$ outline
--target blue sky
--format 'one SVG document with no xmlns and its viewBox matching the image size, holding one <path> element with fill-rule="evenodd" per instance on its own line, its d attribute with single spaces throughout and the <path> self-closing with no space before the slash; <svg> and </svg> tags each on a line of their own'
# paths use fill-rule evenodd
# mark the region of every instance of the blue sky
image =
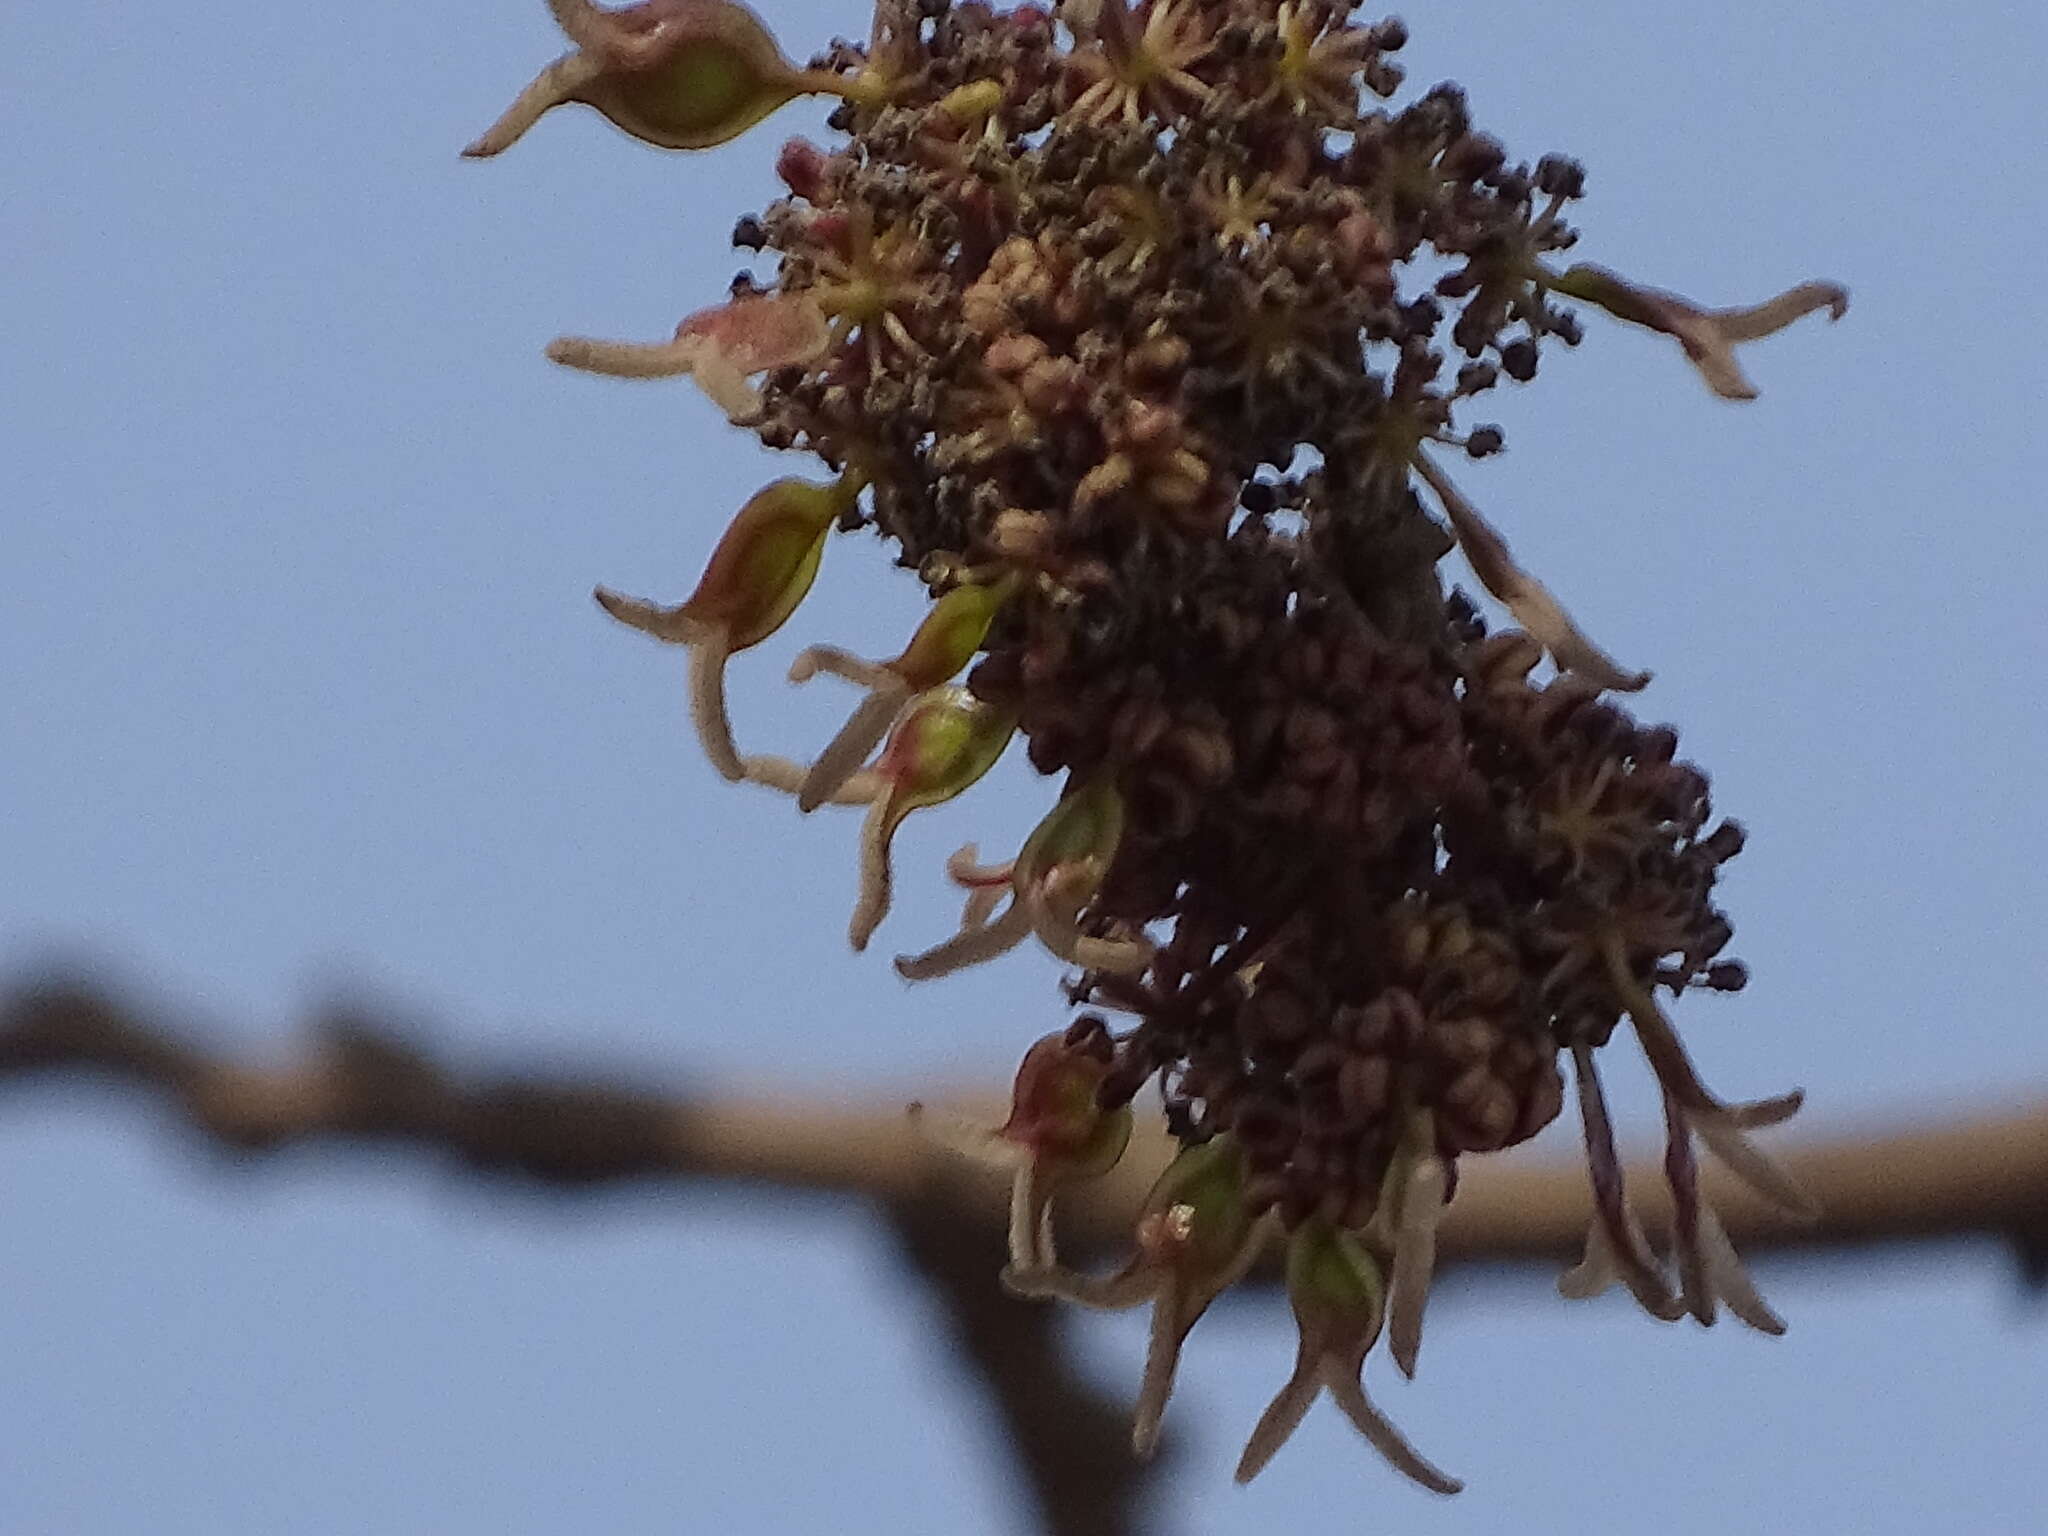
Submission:
<svg viewBox="0 0 2048 1536">
<path fill-rule="evenodd" d="M 11 14 L 0 54 L 3 531 L 0 586 L 0 964 L 72 957 L 158 996 L 239 1051 L 284 1054 L 305 1011 L 344 989 L 405 1011 L 457 1062 L 596 1062 L 649 1077 L 855 1096 L 997 1081 L 1057 1014 L 1053 964 L 1035 955 L 909 991 L 881 957 L 950 931 L 938 860 L 959 841 L 1012 844 L 1048 796 L 1018 762 L 902 837 L 899 908 L 868 957 L 844 951 L 853 827 L 717 784 L 688 739 L 674 660 L 601 619 L 591 584 L 680 596 L 727 517 L 777 466 L 684 385 L 636 387 L 554 371 L 539 350 L 557 332 L 654 337 L 725 289 L 731 218 L 771 198 L 773 151 L 823 116 L 803 103 L 714 155 L 664 156 L 565 112 L 492 165 L 455 156 L 558 45 L 542 5 L 217 6 L 164 19 L 90 1 Z M 1591 168 L 1582 255 L 1713 303 L 1754 299 L 1809 275 L 1845 280 L 1855 308 L 1755 348 L 1756 405 L 1710 399 L 1666 342 L 1589 319 L 1589 343 L 1499 405 L 1512 450 L 1461 480 L 1605 645 L 1659 674 L 1641 708 L 1675 722 L 1752 838 L 1727 888 L 1753 987 L 1682 1018 L 1714 1080 L 1739 1095 L 1804 1083 L 1814 1130 L 2023 1103 L 2048 1085 L 2039 913 L 2048 905 L 2039 453 L 2044 16 L 2031 8 L 1732 3 L 1666 12 L 1587 3 L 1413 10 L 1412 79 L 1459 78 L 1517 153 L 1568 150 Z M 144 1109 L 72 1089 L 0 1096 L 0 1533 L 557 1532 L 567 1528 L 1022 1532 L 1022 1505 L 885 1242 L 853 1212 L 637 1193 L 562 1201 L 480 1192 L 415 1159 L 305 1152 L 251 1172 L 221 1166 Z M 1449 1504 L 1404 1488 L 1322 1411 L 1251 1491 L 1229 1485 L 1237 1444 L 1292 1358 L 1279 1302 L 1226 1309 L 1198 1332 L 1170 1422 L 1181 1440 L 1161 1528 L 1194 1533 L 1342 1527 L 1438 1532 L 2039 1529 L 2048 1329 L 1996 1252 L 1960 1249 L 1762 1270 L 1789 1337 L 1655 1327 L 1615 1300 L 1570 1307 L 1532 1275 L 1461 1286 L 1436 1316 L 1423 1377 L 1382 1402 L 1470 1491 Z M 781 684 L 788 653 L 812 639 L 886 655 L 916 615 L 917 591 L 872 542 L 840 540 L 798 621 L 733 672 L 743 743 L 798 752 L 836 725 L 844 695 Z M 861 13 L 804 0 L 769 17 L 792 54 L 866 26 Z M 1135 1384 L 1139 1322 L 1081 1325 L 1104 1381 Z M 1651 1127 L 1641 1075 L 1618 1072 L 1632 1130 Z"/>
</svg>

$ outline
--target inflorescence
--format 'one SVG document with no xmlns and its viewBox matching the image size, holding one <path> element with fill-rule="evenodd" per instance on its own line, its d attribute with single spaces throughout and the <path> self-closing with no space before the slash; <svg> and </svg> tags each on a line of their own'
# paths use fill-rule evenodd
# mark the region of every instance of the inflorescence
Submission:
<svg viewBox="0 0 2048 1536">
<path fill-rule="evenodd" d="M 653 345 L 564 337 L 548 353 L 564 365 L 633 379 L 690 374 L 736 425 L 825 461 L 832 481 L 776 480 L 740 509 L 691 596 L 671 608 L 598 590 L 613 617 L 688 651 L 695 729 L 718 772 L 822 804 L 865 806 L 851 943 L 863 949 L 890 907 L 892 834 L 908 813 L 966 792 L 1015 739 L 1063 790 L 1015 857 L 985 865 L 970 845 L 947 868 L 966 895 L 959 931 L 895 962 L 906 979 L 935 978 L 1034 940 L 1071 967 L 1076 1020 L 1027 1051 L 1002 1128 L 932 1130 L 1016 1170 L 1007 1285 L 1019 1293 L 1153 1311 L 1134 1441 L 1154 1445 L 1182 1341 L 1212 1300 L 1279 1243 L 1301 1348 L 1237 1469 L 1248 1480 L 1324 1391 L 1393 1465 L 1429 1489 L 1456 1491 L 1369 1402 L 1360 1372 L 1383 1331 L 1397 1366 L 1414 1373 L 1439 1224 L 1462 1157 L 1524 1142 L 1560 1113 L 1569 1058 L 1598 1213 L 1567 1295 L 1623 1286 L 1656 1318 L 1736 1316 L 1779 1332 L 1699 1189 L 1696 1145 L 1788 1214 L 1810 1204 L 1748 1134 L 1790 1116 L 1800 1096 L 1727 1104 L 1702 1086 L 1658 996 L 1743 985 L 1713 887 L 1744 833 L 1711 813 L 1706 776 L 1606 696 L 1648 682 L 1597 647 L 1448 477 L 1445 461 L 1497 452 L 1500 430 L 1456 420 L 1501 380 L 1531 380 L 1545 346 L 1581 340 L 1574 302 L 1672 336 L 1716 395 L 1752 397 L 1734 348 L 1847 296 L 1810 282 L 1752 309 L 1708 310 L 1591 265 L 1560 265 L 1584 171 L 1560 155 L 1522 164 L 1471 123 L 1463 93 L 1446 84 L 1395 110 L 1404 24 L 1360 21 L 1334 0 L 1072 0 L 1000 10 L 974 0 L 880 0 L 870 37 L 794 66 L 754 15 L 728 0 L 549 1 L 572 46 L 467 153 L 498 154 L 556 104 L 582 102 L 649 144 L 691 150 L 725 142 L 800 95 L 831 96 L 835 149 L 792 139 L 776 163 L 790 195 L 739 221 L 734 243 L 774 261 Z M 827 535 L 866 528 L 892 542 L 933 600 L 899 657 L 874 662 L 825 645 L 801 653 L 792 680 L 830 673 L 860 692 L 842 731 L 810 762 L 740 751 L 724 706 L 727 661 L 782 626 L 812 585 Z M 1057 1192 L 1118 1162 L 1142 1087 L 1155 1082 L 1180 1151 L 1143 1209 L 1129 1263 L 1109 1276 L 1074 1272 L 1056 1254 L 1049 1211 Z M 1629 1205 L 1594 1056 L 1626 1018 L 1663 1089 L 1674 1227 L 1662 1258 Z M 1496 633 L 1438 571 L 1454 547 L 1514 624 Z"/>
</svg>

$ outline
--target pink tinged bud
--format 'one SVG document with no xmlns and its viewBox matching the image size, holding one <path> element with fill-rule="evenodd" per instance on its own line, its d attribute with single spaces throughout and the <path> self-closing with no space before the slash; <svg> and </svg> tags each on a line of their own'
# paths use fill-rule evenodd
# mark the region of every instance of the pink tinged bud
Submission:
<svg viewBox="0 0 2048 1536">
<path fill-rule="evenodd" d="M 494 156 L 510 146 L 548 110 L 571 101 L 593 107 L 623 131 L 657 147 L 680 150 L 708 148 L 732 139 L 800 94 L 839 90 L 839 81 L 830 73 L 797 69 L 784 58 L 770 33 L 754 14 L 731 0 L 649 0 L 614 11 L 583 0 L 550 0 L 555 16 L 578 50 L 545 69 L 491 128 L 463 152 L 470 157 Z"/>
<path fill-rule="evenodd" d="M 829 160 L 824 150 L 804 138 L 794 136 L 782 146 L 775 163 L 775 172 L 794 195 L 817 206 L 822 206 L 829 200 L 826 182 Z"/>
<path fill-rule="evenodd" d="M 861 844 L 861 890 L 849 928 L 849 941 L 856 950 L 863 949 L 886 913 L 891 900 L 890 846 L 897 827 L 909 812 L 954 798 L 976 783 L 1002 754 L 1015 730 L 1015 716 L 981 701 L 964 688 L 950 685 L 918 696 L 899 714 L 875 768 L 885 787 L 872 806 L 863 826 Z"/>
<path fill-rule="evenodd" d="M 1560 672 L 1579 677 L 1602 689 L 1637 692 L 1651 680 L 1651 673 L 1624 669 L 1581 630 L 1549 590 L 1517 565 L 1504 538 L 1463 495 L 1435 463 L 1418 449 L 1412 461 L 1419 475 L 1434 493 L 1469 564 L 1485 588 L 1508 609 L 1515 621 L 1550 654 Z"/>
<path fill-rule="evenodd" d="M 1714 394 L 1732 400 L 1751 400 L 1759 393 L 1741 371 L 1734 349 L 1737 344 L 1772 335 L 1809 313 L 1824 309 L 1837 321 L 1848 311 L 1848 291 L 1839 284 L 1817 281 L 1804 282 L 1756 306 L 1711 310 L 1701 308 L 1672 293 L 1631 283 L 1610 270 L 1582 263 L 1546 283 L 1553 291 L 1600 307 L 1616 318 L 1674 337 Z"/>
<path fill-rule="evenodd" d="M 757 644 L 781 626 L 814 582 L 826 536 L 855 493 L 848 480 L 827 486 L 783 479 L 756 493 L 742 508 L 716 546 L 695 591 L 681 604 L 668 609 L 599 587 L 595 599 L 615 618 L 666 642 L 683 644 L 691 650 L 691 695 L 693 719 L 708 757 L 723 777 L 737 782 L 748 774 L 735 747 L 725 703 L 723 676 L 727 656 Z"/>
<path fill-rule="evenodd" d="M 799 809 L 809 812 L 832 796 L 860 770 L 910 697 L 945 684 L 960 672 L 979 650 L 996 613 L 1015 584 L 1007 579 L 992 585 L 962 584 L 936 600 L 902 654 L 890 661 L 872 664 L 832 647 L 812 647 L 799 655 L 789 671 L 792 682 L 803 682 L 823 671 L 866 687 L 868 694 L 806 774 L 798 790 Z"/>
<path fill-rule="evenodd" d="M 671 342 L 644 344 L 608 341 L 582 337 L 562 337 L 549 344 L 545 355 L 560 365 L 616 377 L 646 379 L 690 375 L 736 425 L 758 421 L 762 403 L 748 376 L 784 367 L 805 365 L 823 355 L 830 342 L 830 323 L 814 302 L 802 296 L 748 295 L 693 314 L 680 323 Z"/>
<path fill-rule="evenodd" d="M 1236 1473 L 1238 1482 L 1248 1482 L 1259 1473 L 1296 1429 L 1317 1396 L 1325 1390 L 1354 1426 L 1396 1469 L 1430 1491 L 1446 1494 L 1458 1493 L 1463 1485 L 1426 1461 L 1372 1404 L 1361 1383 L 1364 1361 L 1381 1332 L 1384 1310 L 1384 1287 L 1379 1264 L 1355 1236 L 1318 1219 L 1302 1225 L 1289 1239 L 1286 1282 L 1300 1337 L 1295 1370 L 1253 1431 Z"/>
<path fill-rule="evenodd" d="M 1005 1275 L 1005 1283 L 1020 1294 L 1054 1296 L 1097 1308 L 1124 1309 L 1149 1301 L 1153 1305 L 1146 1366 L 1134 1418 L 1133 1443 L 1135 1454 L 1148 1457 L 1155 1449 L 1185 1339 L 1215 1299 L 1247 1273 L 1273 1234 L 1271 1217 L 1253 1217 L 1246 1204 L 1244 1155 L 1233 1137 L 1225 1135 L 1183 1150 L 1158 1180 L 1146 1200 L 1136 1228 L 1136 1253 L 1122 1270 L 1105 1277 L 1084 1276 L 1049 1267 L 1035 1273 L 1017 1270 Z"/>
<path fill-rule="evenodd" d="M 1130 1138 L 1134 1115 L 1127 1105 L 1105 1111 L 1096 1096 L 1112 1060 L 1108 1042 L 1100 1033 L 1065 1031 L 1044 1036 L 1026 1052 L 1014 1082 L 1010 1118 L 995 1131 L 964 1127 L 912 1106 L 920 1127 L 975 1160 L 1013 1169 L 1009 1243 L 1011 1268 L 1004 1273 L 1033 1274 L 1056 1267 L 1051 1221 L 1051 1202 L 1061 1186 L 1107 1173 L 1122 1157 Z"/>
</svg>

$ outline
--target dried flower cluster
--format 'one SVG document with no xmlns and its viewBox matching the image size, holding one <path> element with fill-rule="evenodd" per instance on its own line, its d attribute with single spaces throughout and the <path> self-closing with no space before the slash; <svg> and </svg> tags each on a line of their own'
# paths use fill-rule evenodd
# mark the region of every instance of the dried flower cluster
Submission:
<svg viewBox="0 0 2048 1536">
<path fill-rule="evenodd" d="M 1455 86 L 1391 109 L 1405 27 L 1320 0 L 1082 0 L 1001 11 L 975 0 L 881 0 L 869 41 L 793 66 L 753 15 L 726 0 L 646 0 L 621 11 L 550 0 L 573 46 L 469 152 L 497 154 L 557 103 L 584 102 L 648 143 L 687 150 L 726 141 L 800 94 L 832 96 L 836 149 L 792 139 L 777 162 L 789 193 L 734 233 L 769 268 L 653 345 L 561 339 L 557 362 L 634 378 L 691 374 L 734 422 L 828 464 L 832 482 L 776 481 L 742 507 L 689 598 L 672 608 L 598 592 L 614 617 L 688 650 L 697 733 L 717 770 L 821 804 L 866 806 L 852 944 L 864 947 L 889 910 L 891 836 L 907 813 L 967 791 L 1015 738 L 1063 790 L 1015 858 L 986 865 L 965 848 L 948 871 L 967 893 L 959 931 L 896 962 L 905 978 L 933 978 L 1035 939 L 1070 966 L 1078 1021 L 1028 1051 L 1008 1124 L 991 1133 L 937 1129 L 1016 1167 L 1010 1287 L 1154 1314 L 1135 1442 L 1154 1442 L 1181 1342 L 1212 1299 L 1279 1243 L 1301 1342 L 1294 1371 L 1251 1436 L 1238 1475 L 1260 1470 L 1322 1391 L 1410 1478 L 1452 1492 L 1366 1398 L 1360 1371 L 1383 1331 L 1399 1368 L 1414 1372 L 1439 1223 L 1463 1156 L 1521 1143 L 1559 1114 L 1569 1057 L 1599 1213 L 1569 1295 L 1624 1285 L 1657 1318 L 1736 1316 L 1777 1332 L 1697 1186 L 1696 1142 L 1788 1212 L 1807 1202 L 1747 1134 L 1791 1114 L 1799 1097 L 1728 1105 L 1701 1086 L 1657 996 L 1743 985 L 1713 888 L 1743 833 L 1711 815 L 1706 776 L 1603 695 L 1647 682 L 1596 647 L 1445 474 L 1443 458 L 1498 451 L 1500 431 L 1454 419 L 1502 380 L 1529 381 L 1546 345 L 1581 339 L 1571 300 L 1673 336 L 1717 395 L 1752 396 L 1733 349 L 1846 295 L 1809 283 L 1753 309 L 1709 311 L 1592 266 L 1559 267 L 1584 173 L 1557 155 L 1526 166 L 1473 126 Z M 827 536 L 871 526 L 930 587 L 930 614 L 891 661 L 813 647 L 791 675 L 834 674 L 861 691 L 844 729 L 811 762 L 740 752 L 723 703 L 726 662 L 785 622 L 812 584 Z M 1119 1160 L 1138 1091 L 1155 1080 L 1182 1150 L 1149 1202 L 1123 1270 L 1093 1277 L 1060 1264 L 1049 1214 L 1058 1190 Z M 1594 1057 L 1625 1017 L 1664 1087 L 1675 1223 L 1665 1261 L 1630 1212 Z M 1516 626 L 1493 634 L 1438 570 L 1454 546 Z"/>
</svg>

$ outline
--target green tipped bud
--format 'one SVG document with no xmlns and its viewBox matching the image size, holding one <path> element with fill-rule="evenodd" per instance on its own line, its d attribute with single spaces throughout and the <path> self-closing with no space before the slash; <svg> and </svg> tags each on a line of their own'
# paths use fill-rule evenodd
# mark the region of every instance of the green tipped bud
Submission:
<svg viewBox="0 0 2048 1536">
<path fill-rule="evenodd" d="M 963 669 L 978 652 L 997 613 L 1014 589 L 1014 579 L 1006 578 L 992 584 L 960 584 L 937 599 L 899 657 L 882 664 L 914 691 L 927 691 L 947 683 Z"/>
<path fill-rule="evenodd" d="M 898 815 L 954 798 L 975 784 L 1000 757 L 1015 730 L 1015 716 L 986 703 L 961 686 L 932 689 L 909 705 L 891 732 L 877 768 L 890 787 L 889 797 Z"/>
<path fill-rule="evenodd" d="M 675 612 L 692 625 L 725 630 L 731 651 L 745 650 L 771 635 L 784 623 L 810 589 L 818 570 L 826 537 L 851 498 L 845 482 L 824 486 L 792 479 L 773 482 L 748 500 L 720 539 L 693 594 Z"/>
<path fill-rule="evenodd" d="M 843 88 L 830 72 L 797 69 L 787 61 L 760 18 L 732 0 L 649 0 L 617 10 L 605 10 L 585 0 L 553 0 L 552 9 L 578 49 L 544 71 L 494 126 L 463 152 L 473 158 L 501 153 L 552 107 L 575 101 L 593 107 L 623 131 L 656 147 L 683 150 L 708 148 L 731 140 L 799 95 Z"/>
</svg>

